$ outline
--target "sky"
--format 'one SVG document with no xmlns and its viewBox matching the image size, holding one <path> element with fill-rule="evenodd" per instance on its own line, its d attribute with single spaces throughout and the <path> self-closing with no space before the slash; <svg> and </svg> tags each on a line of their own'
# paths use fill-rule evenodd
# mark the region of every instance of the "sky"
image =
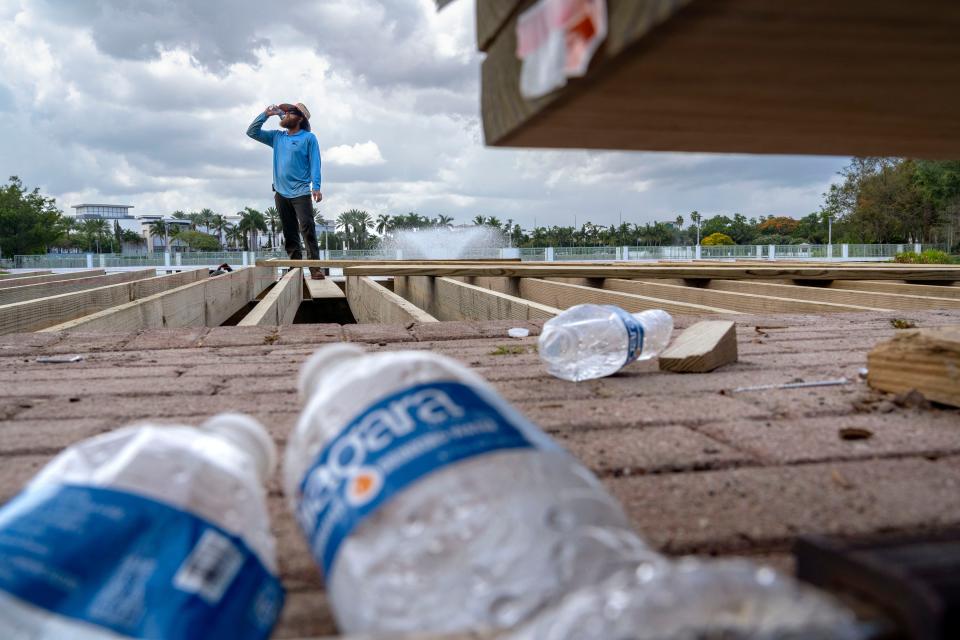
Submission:
<svg viewBox="0 0 960 640">
<path fill-rule="evenodd" d="M 481 215 L 514 220 L 524 227 L 671 220 L 681 213 L 803 216 L 818 209 L 822 196 L 848 158 L 486 148 L 479 116 L 480 57 L 475 48 L 474 0 L 460 0 L 438 13 L 432 0 L 288 0 L 282 3 L 241 0 L 0 0 L 0 119 L 5 133 L 0 148 L 0 177 L 15 175 L 55 199 L 62 210 L 79 203 L 132 204 L 136 214 L 211 209 L 219 213 L 271 206 L 271 149 L 244 136 L 248 123 L 270 103 L 303 102 L 310 109 L 323 160 L 323 212 L 329 219 L 352 207 L 380 214 L 451 215 L 459 224 Z"/>
</svg>

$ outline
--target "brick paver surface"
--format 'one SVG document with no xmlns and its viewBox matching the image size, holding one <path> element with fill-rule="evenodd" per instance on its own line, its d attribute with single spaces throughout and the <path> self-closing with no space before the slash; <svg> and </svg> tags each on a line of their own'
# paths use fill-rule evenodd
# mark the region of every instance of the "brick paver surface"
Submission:
<svg viewBox="0 0 960 640">
<path fill-rule="evenodd" d="M 7 501 L 44 463 L 70 443 L 137 421 L 195 424 L 220 411 L 245 411 L 262 421 L 282 448 L 298 416 L 296 377 L 299 364 L 320 344 L 342 340 L 363 343 L 368 350 L 427 349 L 458 358 L 487 378 L 506 397 L 599 475 L 624 505 L 639 531 L 656 547 L 668 553 L 742 554 L 790 571 L 789 545 L 800 534 L 877 535 L 931 531 L 960 524 L 960 411 L 873 392 L 857 376 L 870 347 L 894 333 L 890 319 L 904 316 L 924 327 L 960 323 L 960 312 L 899 312 L 895 314 L 847 314 L 827 316 L 747 316 L 737 319 L 740 361 L 709 374 L 659 373 L 655 362 L 637 363 L 608 379 L 572 384 L 551 378 L 540 368 L 535 350 L 538 323 L 460 322 L 413 326 L 328 325 L 166 330 L 121 334 L 33 334 L 0 336 L 0 501 Z M 280 573 L 289 595 L 277 638 L 332 634 L 334 629 L 317 572 L 274 477 L 268 488 L 269 507 L 278 541 Z M 738 387 L 843 378 L 851 382 L 839 386 L 791 390 L 735 391 Z M 81 354 L 83 361 L 69 364 L 38 364 L 38 355 Z M 532 337 L 516 341 L 505 336 L 510 326 L 530 327 Z M 696 319 L 678 318 L 679 329 Z"/>
</svg>

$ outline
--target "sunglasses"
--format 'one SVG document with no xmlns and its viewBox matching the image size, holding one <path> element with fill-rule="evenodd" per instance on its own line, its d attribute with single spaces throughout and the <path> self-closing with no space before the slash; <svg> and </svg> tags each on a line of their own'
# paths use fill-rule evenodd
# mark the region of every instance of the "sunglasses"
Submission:
<svg viewBox="0 0 960 640">
<path fill-rule="evenodd" d="M 289 111 L 283 111 L 281 112 L 285 115 L 283 116 L 290 115 L 294 115 L 302 118 L 303 116 L 302 115 L 299 111 L 295 110 L 291 110 Z"/>
</svg>

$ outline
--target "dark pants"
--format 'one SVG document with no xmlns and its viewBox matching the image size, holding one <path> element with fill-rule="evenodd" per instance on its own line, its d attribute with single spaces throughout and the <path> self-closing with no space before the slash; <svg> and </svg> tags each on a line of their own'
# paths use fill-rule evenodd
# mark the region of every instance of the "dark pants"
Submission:
<svg viewBox="0 0 960 640">
<path fill-rule="evenodd" d="M 290 259 L 298 260 L 303 258 L 303 250 L 300 237 L 302 235 L 306 248 L 308 259 L 314 260 L 319 259 L 319 249 L 315 229 L 311 199 L 311 195 L 305 195 L 292 198 L 287 198 L 275 192 L 275 205 L 280 218 L 284 237 L 285 249 Z"/>
</svg>

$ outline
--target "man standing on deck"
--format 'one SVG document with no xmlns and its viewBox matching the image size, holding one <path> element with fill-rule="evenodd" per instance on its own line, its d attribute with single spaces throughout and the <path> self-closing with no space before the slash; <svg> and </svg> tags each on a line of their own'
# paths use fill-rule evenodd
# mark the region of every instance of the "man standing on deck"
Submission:
<svg viewBox="0 0 960 640">
<path fill-rule="evenodd" d="M 302 233 L 308 257 L 312 260 L 319 259 L 319 249 L 316 234 L 311 199 L 318 203 L 322 200 L 321 186 L 321 161 L 317 139 L 310 129 L 310 112 L 304 104 L 284 104 L 268 106 L 248 127 L 247 135 L 273 148 L 273 186 L 276 209 L 280 218 L 285 241 L 285 248 L 290 259 L 298 260 L 304 258 L 300 237 Z M 275 130 L 263 131 L 262 126 L 271 115 L 281 115 L 280 125 L 285 131 Z M 323 270 L 313 266 L 310 270 L 312 279 L 324 279 Z"/>
</svg>

